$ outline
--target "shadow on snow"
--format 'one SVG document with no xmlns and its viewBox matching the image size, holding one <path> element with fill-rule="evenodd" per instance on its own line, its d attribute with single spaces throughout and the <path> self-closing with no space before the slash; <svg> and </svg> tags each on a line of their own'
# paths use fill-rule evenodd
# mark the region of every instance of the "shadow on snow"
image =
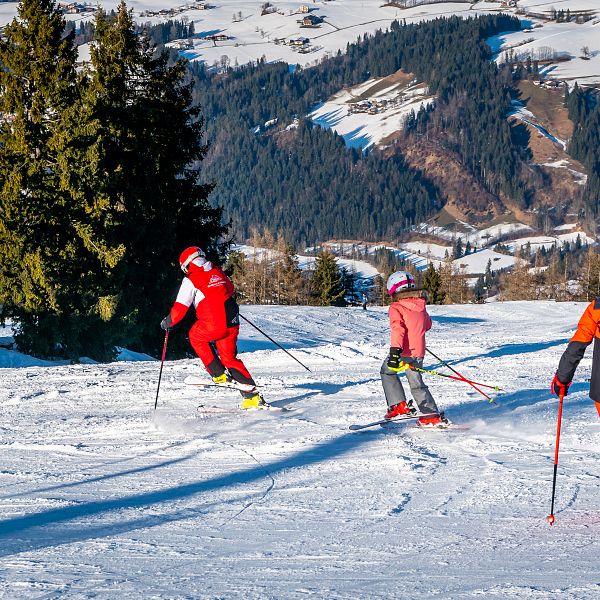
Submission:
<svg viewBox="0 0 600 600">
<path fill-rule="evenodd" d="M 176 503 L 181 500 L 258 481 L 277 472 L 308 466 L 334 459 L 373 439 L 367 436 L 357 436 L 350 433 L 333 439 L 292 456 L 267 464 L 213 478 L 115 498 L 107 498 L 43 511 L 33 514 L 0 520 L 1 557 L 76 542 L 80 542 L 100 537 L 113 536 L 139 529 L 154 527 L 167 523 L 195 517 L 208 512 L 210 507 L 232 502 L 231 497 L 193 508 L 175 509 Z M 124 518 L 119 512 L 138 508 L 134 517 Z M 157 468 L 154 464 L 144 469 L 134 469 L 132 473 Z M 173 464 L 173 460 L 157 466 L 163 467 Z M 165 506 L 164 510 L 157 514 L 158 505 Z M 140 515 L 140 509 L 148 509 L 147 514 Z"/>
</svg>

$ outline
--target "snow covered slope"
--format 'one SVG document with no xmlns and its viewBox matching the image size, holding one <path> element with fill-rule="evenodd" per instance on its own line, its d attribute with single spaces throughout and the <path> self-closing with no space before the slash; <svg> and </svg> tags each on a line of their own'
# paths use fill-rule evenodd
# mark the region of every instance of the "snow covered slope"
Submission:
<svg viewBox="0 0 600 600">
<path fill-rule="evenodd" d="M 377 373 L 388 342 L 385 310 L 247 307 L 243 311 L 313 369 L 310 374 L 244 326 L 241 350 L 272 404 L 294 408 L 294 412 L 200 414 L 194 409 L 200 403 L 233 409 L 238 401 L 235 391 L 187 389 L 184 376 L 201 372 L 195 360 L 166 363 L 158 411 L 153 412 L 159 363 L 142 362 L 0 369 L 1 436 L 0 507 L 0 597 L 12 600 L 39 598 L 475 598 L 597 598 L 600 592 L 596 561 L 600 514 L 600 424 L 587 394 L 590 360 L 584 359 L 565 405 L 557 494 L 557 523 L 552 529 L 544 521 L 549 509 L 557 402 L 549 397 L 548 382 L 584 305 L 524 302 L 477 306 L 431 307 L 435 325 L 429 337 L 430 348 L 467 376 L 505 388 L 495 408 L 464 384 L 436 378 L 427 379 L 435 396 L 454 421 L 470 425 L 470 431 L 426 432 L 410 424 L 357 432 L 347 431 L 350 423 L 370 420 L 383 414 L 384 404 Z"/>
<path fill-rule="evenodd" d="M 315 123 L 324 128 L 333 130 L 343 137 L 347 147 L 366 149 L 375 144 L 379 144 L 387 137 L 403 129 L 406 120 L 410 114 L 417 115 L 421 107 L 426 107 L 434 101 L 426 86 L 418 83 L 409 76 L 400 73 L 387 78 L 374 78 L 358 86 L 342 90 L 336 94 L 326 102 L 320 104 L 309 116 Z"/>
</svg>

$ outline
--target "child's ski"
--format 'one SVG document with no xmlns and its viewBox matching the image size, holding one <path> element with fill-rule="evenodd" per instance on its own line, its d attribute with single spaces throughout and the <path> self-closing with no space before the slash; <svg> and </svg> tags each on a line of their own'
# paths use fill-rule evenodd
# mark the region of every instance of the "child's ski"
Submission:
<svg viewBox="0 0 600 600">
<path fill-rule="evenodd" d="M 354 424 L 349 426 L 349 429 L 354 431 L 372 427 L 389 423 L 393 423 L 408 420 L 417 419 L 423 416 L 432 416 L 437 413 L 424 413 L 426 414 L 404 415 L 400 416 L 389 419 L 383 419 L 369 423 L 365 424 Z"/>
</svg>

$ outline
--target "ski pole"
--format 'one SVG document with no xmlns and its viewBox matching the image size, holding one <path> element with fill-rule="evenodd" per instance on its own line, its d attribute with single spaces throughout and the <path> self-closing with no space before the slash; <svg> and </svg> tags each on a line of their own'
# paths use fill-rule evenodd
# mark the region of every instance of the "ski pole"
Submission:
<svg viewBox="0 0 600 600">
<path fill-rule="evenodd" d="M 429 374 L 451 379 L 453 380 L 466 382 L 470 384 L 474 384 L 478 386 L 492 389 L 496 391 L 504 391 L 498 386 L 494 386 L 477 382 L 459 377 L 442 373 L 432 370 L 425 369 L 410 365 L 410 369 Z"/>
<path fill-rule="evenodd" d="M 264 336 L 287 354 L 304 368 L 311 373 L 311 370 L 299 360 L 295 357 L 282 346 L 248 319 L 240 313 L 240 317 Z"/>
<path fill-rule="evenodd" d="M 486 398 L 489 402 L 493 404 L 498 404 L 494 400 L 480 389 L 473 383 L 468 380 L 454 369 L 446 362 L 434 354 L 433 352 L 426 348 L 426 351 L 437 360 L 443 364 L 459 377 L 463 381 L 467 383 Z"/>
<path fill-rule="evenodd" d="M 156 395 L 154 410 L 156 410 L 158 401 L 160 385 L 162 376 L 163 369 L 166 353 L 169 334 L 169 329 L 165 333 L 165 337 L 162 354 L 160 370 Z"/>
<path fill-rule="evenodd" d="M 556 487 L 557 473 L 561 427 L 564 394 L 564 390 L 559 391 L 559 402 L 557 423 L 557 427 L 554 462 L 553 483 L 552 487 L 551 510 L 550 514 L 546 519 L 550 525 L 553 525 L 555 521 L 554 513 L 555 493 Z"/>
</svg>

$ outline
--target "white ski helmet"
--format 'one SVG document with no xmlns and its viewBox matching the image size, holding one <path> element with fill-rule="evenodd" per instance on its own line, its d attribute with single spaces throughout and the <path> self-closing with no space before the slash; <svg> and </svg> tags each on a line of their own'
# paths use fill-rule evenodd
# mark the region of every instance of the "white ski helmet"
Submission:
<svg viewBox="0 0 600 600">
<path fill-rule="evenodd" d="M 387 281 L 387 290 L 390 296 L 399 291 L 414 289 L 416 286 L 414 278 L 411 273 L 404 271 L 397 271 L 390 275 Z"/>
</svg>

